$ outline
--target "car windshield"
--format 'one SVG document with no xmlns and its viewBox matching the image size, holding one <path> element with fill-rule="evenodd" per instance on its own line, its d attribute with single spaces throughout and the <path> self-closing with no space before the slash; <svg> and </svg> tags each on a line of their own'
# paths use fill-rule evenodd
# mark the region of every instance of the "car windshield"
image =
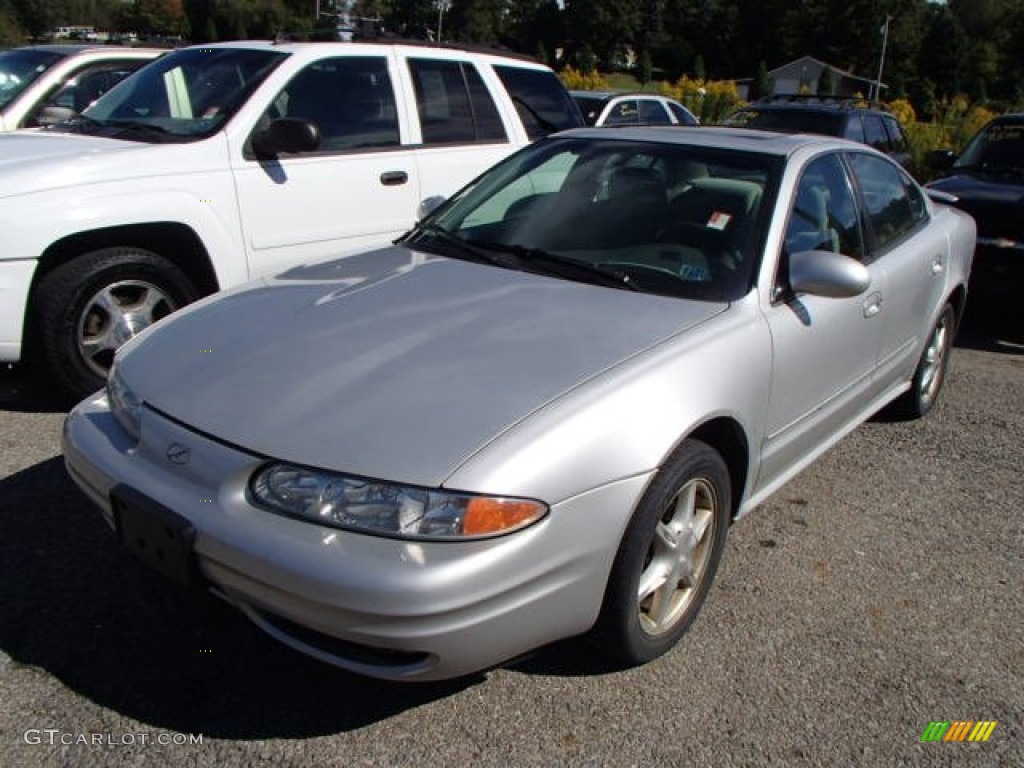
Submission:
<svg viewBox="0 0 1024 768">
<path fill-rule="evenodd" d="M 967 167 L 994 170 L 1024 171 L 1024 122 L 1018 123 L 995 123 L 980 132 L 970 143 L 955 164 L 958 169 Z"/>
<path fill-rule="evenodd" d="M 263 80 L 288 54 L 275 51 L 213 47 L 184 49 L 165 56 L 144 67 L 111 90 L 83 112 L 81 116 L 59 126 L 58 130 L 75 131 L 142 141 L 185 141 L 205 137 L 218 130 L 245 101 Z"/>
<path fill-rule="evenodd" d="M 744 109 L 733 114 L 724 121 L 726 125 L 787 133 L 810 133 L 837 136 L 843 135 L 843 116 L 835 113 L 797 108 L 789 110 L 777 109 Z"/>
<path fill-rule="evenodd" d="M 17 49 L 8 51 L 0 52 L 0 111 L 10 103 L 34 81 L 57 62 L 64 58 L 64 54 L 58 52 L 35 49 Z"/>
<path fill-rule="evenodd" d="M 535 143 L 491 170 L 424 221 L 406 240 L 415 246 L 446 255 L 634 291 L 710 301 L 731 301 L 747 293 L 753 280 L 782 161 L 772 156 L 679 144 L 563 137 Z"/>
</svg>

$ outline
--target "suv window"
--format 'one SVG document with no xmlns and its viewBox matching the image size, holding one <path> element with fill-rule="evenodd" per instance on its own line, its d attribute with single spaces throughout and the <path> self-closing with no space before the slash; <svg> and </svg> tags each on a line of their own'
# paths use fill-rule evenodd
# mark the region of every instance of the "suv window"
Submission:
<svg viewBox="0 0 1024 768">
<path fill-rule="evenodd" d="M 865 130 L 861 115 L 857 114 L 851 114 L 848 118 L 843 134 L 843 138 L 862 143 L 866 143 Z"/>
<path fill-rule="evenodd" d="M 400 142 L 399 127 L 394 93 L 387 67 L 387 59 L 382 56 L 328 58 L 312 63 L 293 77 L 274 101 L 261 124 L 278 117 L 287 117 L 307 120 L 318 126 L 321 136 L 320 151 L 341 151 L 372 147 L 398 146 Z"/>
<path fill-rule="evenodd" d="M 472 64 L 460 62 L 424 59 L 409 59 L 409 66 L 415 89 L 424 144 L 491 142 L 507 142 L 508 137 L 496 107 L 480 75 Z"/>
<path fill-rule="evenodd" d="M 850 156 L 850 164 L 864 203 L 864 210 L 874 236 L 874 250 L 883 251 L 894 245 L 914 230 L 927 219 L 927 206 L 919 189 L 898 167 L 888 160 L 874 155 L 855 153 Z"/>
<path fill-rule="evenodd" d="M 882 119 L 888 134 L 892 151 L 899 152 L 906 152 L 908 148 L 906 138 L 902 131 L 899 121 L 893 116 L 883 115 Z"/>
<path fill-rule="evenodd" d="M 875 114 L 864 114 L 863 118 L 865 129 L 866 144 L 885 153 L 890 150 L 888 136 L 886 133 L 884 125 L 880 116 Z"/>
<path fill-rule="evenodd" d="M 552 71 L 531 69 L 523 67 L 497 65 L 493 68 L 504 85 L 520 116 L 529 138 L 536 139 L 557 131 L 584 126 L 581 114 L 562 83 Z"/>
</svg>

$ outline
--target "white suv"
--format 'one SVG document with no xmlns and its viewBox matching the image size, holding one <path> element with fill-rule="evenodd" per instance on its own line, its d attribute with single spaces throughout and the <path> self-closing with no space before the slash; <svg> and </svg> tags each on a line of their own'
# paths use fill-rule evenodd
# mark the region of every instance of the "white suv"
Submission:
<svg viewBox="0 0 1024 768">
<path fill-rule="evenodd" d="M 17 48 L 0 52 L 0 132 L 55 123 L 79 113 L 93 101 L 138 68 L 167 50 L 88 45 L 41 45 Z"/>
<path fill-rule="evenodd" d="M 496 161 L 544 134 L 582 124 L 581 116 L 558 77 L 548 68 L 529 60 L 441 47 L 347 43 L 278 44 L 253 42 L 186 48 L 170 53 L 138 71 L 71 121 L 43 131 L 19 131 L 0 138 L 0 363 L 32 355 L 69 394 L 84 395 L 101 386 L 117 346 L 156 320 L 199 297 L 284 268 L 389 241 L 411 227 L 422 199 L 450 195 Z"/>
</svg>

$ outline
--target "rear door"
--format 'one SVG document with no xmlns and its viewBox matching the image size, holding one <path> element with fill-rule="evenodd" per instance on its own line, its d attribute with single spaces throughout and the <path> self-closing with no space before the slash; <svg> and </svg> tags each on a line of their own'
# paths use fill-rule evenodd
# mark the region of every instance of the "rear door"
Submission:
<svg viewBox="0 0 1024 768">
<path fill-rule="evenodd" d="M 890 384 L 898 378 L 908 378 L 916 365 L 920 352 L 921 335 L 931 326 L 931 316 L 944 294 L 948 272 L 948 243 L 945 233 L 929 225 L 930 219 L 923 193 L 902 168 L 889 159 L 866 153 L 849 153 L 848 161 L 861 198 L 868 229 L 869 256 L 874 268 L 884 271 L 887 289 L 881 309 L 882 333 L 879 350 L 877 375 L 881 385 Z"/>
<path fill-rule="evenodd" d="M 402 68 L 406 91 L 405 98 L 410 107 L 410 141 L 417 145 L 416 161 L 420 178 L 421 198 L 437 196 L 448 197 L 485 170 L 527 142 L 522 137 L 514 143 L 515 117 L 509 109 L 503 114 L 498 105 L 503 102 L 494 95 L 500 92 L 500 83 L 487 69 L 468 56 L 452 50 L 449 54 L 426 55 L 422 52 L 411 52 L 403 57 Z"/>
</svg>

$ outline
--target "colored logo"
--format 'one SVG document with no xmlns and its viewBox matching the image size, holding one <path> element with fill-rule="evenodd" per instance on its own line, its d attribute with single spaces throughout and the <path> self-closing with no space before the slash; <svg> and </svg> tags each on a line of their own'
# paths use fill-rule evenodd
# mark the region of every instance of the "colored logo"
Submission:
<svg viewBox="0 0 1024 768">
<path fill-rule="evenodd" d="M 920 738 L 921 742 L 961 742 L 965 741 L 978 742 L 988 741 L 998 721 L 931 721 Z"/>
</svg>

